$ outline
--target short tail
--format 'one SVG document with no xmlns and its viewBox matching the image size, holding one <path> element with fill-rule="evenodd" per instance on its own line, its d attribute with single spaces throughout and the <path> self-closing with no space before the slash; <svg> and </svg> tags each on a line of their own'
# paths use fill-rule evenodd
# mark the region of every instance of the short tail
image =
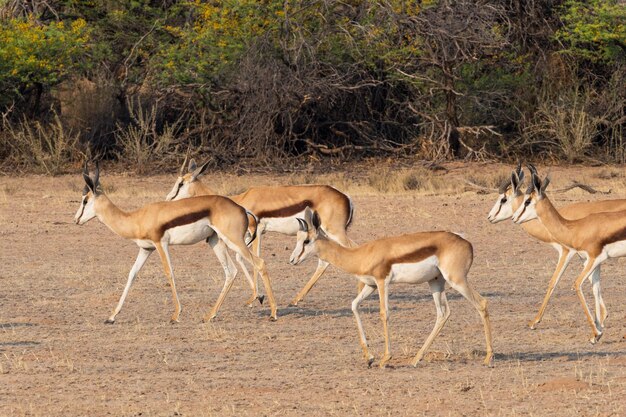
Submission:
<svg viewBox="0 0 626 417">
<path fill-rule="evenodd" d="M 463 239 L 467 240 L 466 233 L 460 232 L 451 232 L 454 234 L 462 238 Z"/>
<path fill-rule="evenodd" d="M 353 219 L 354 210 L 354 207 L 351 199 L 349 196 L 345 196 L 348 198 L 349 206 L 349 216 L 346 223 L 345 227 L 346 231 L 351 224 Z"/>
<path fill-rule="evenodd" d="M 246 209 L 246 214 L 254 219 L 255 223 L 254 231 L 249 241 L 245 243 L 248 247 L 250 246 L 252 242 L 256 239 L 257 235 L 257 231 L 259 222 L 259 218 L 253 213 L 250 211 Z"/>
</svg>

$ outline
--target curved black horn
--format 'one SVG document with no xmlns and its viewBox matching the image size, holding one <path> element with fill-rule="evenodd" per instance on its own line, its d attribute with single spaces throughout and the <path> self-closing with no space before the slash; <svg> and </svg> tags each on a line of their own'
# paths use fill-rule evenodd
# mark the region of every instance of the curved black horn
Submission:
<svg viewBox="0 0 626 417">
<path fill-rule="evenodd" d="M 95 187 L 98 187 L 99 183 L 99 161 L 96 161 L 96 168 L 93 181 Z"/>
<path fill-rule="evenodd" d="M 295 219 L 298 221 L 299 225 L 300 232 L 301 231 L 303 231 L 307 232 L 308 230 L 308 226 L 304 219 L 299 218 Z"/>
<path fill-rule="evenodd" d="M 189 145 L 186 153 L 185 158 L 181 167 L 179 175 L 180 176 L 182 177 L 184 174 L 185 169 L 190 153 L 190 147 Z"/>
</svg>

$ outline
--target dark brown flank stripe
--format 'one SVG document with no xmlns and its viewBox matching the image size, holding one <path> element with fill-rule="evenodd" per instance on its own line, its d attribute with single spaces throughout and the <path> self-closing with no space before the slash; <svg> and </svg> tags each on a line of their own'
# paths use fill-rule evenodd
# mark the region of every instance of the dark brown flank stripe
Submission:
<svg viewBox="0 0 626 417">
<path fill-rule="evenodd" d="M 262 211 L 255 213 L 259 219 L 264 218 L 277 218 L 288 217 L 298 213 L 304 210 L 307 206 L 314 209 L 312 201 L 306 200 L 302 201 L 302 202 L 286 207 L 274 210 Z"/>
<path fill-rule="evenodd" d="M 607 245 L 613 243 L 620 241 L 626 240 L 626 228 L 625 228 L 618 231 L 607 237 L 601 241 L 602 248 Z"/>
<path fill-rule="evenodd" d="M 175 218 L 165 223 L 160 227 L 159 232 L 161 236 L 168 230 L 172 228 L 185 225 L 190 224 L 207 217 L 211 214 L 209 209 L 205 209 L 197 212 L 188 213 L 181 216 Z"/>
<path fill-rule="evenodd" d="M 437 252 L 437 247 L 433 246 L 427 246 L 418 249 L 414 251 L 393 259 L 391 259 L 383 266 L 384 270 L 382 276 L 387 276 L 391 269 L 392 265 L 396 264 L 409 263 L 416 263 L 422 261 L 427 258 L 436 254 Z"/>
</svg>

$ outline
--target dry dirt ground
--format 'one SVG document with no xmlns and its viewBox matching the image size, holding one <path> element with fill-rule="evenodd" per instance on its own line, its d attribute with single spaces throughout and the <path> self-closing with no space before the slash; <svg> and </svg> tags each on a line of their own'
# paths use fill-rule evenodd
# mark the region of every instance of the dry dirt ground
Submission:
<svg viewBox="0 0 626 417">
<path fill-rule="evenodd" d="M 279 306 L 279 321 L 270 323 L 268 306 L 243 306 L 250 293 L 241 273 L 215 321 L 206 325 L 201 319 L 218 296 L 224 278 L 215 257 L 206 244 L 173 248 L 172 254 L 183 311 L 179 324 L 168 323 L 173 307 L 159 261 L 154 255 L 141 272 L 115 325 L 103 324 L 118 299 L 137 252 L 136 245 L 117 236 L 95 219 L 81 227 L 72 223 L 83 185 L 80 174 L 57 177 L 0 177 L 0 415 L 5 416 L 176 416 L 248 415 L 539 416 L 626 416 L 626 302 L 624 260 L 612 260 L 603 266 L 603 295 L 610 313 L 604 337 L 595 347 L 587 341 L 591 333 L 571 285 L 582 263 L 576 258 L 559 285 L 544 319 L 536 331 L 526 327 L 539 305 L 556 262 L 556 251 L 529 238 L 522 229 L 508 222 L 492 226 L 485 218 L 497 195 L 482 194 L 458 184 L 468 169 L 456 165 L 448 172 L 436 172 L 440 184 L 448 184 L 448 190 L 380 193 L 356 176 L 346 173 L 341 181 L 353 198 L 356 210 L 350 236 L 357 242 L 412 231 L 444 229 L 464 233 L 476 251 L 469 282 L 488 299 L 494 335 L 495 367 L 481 365 L 486 346 L 478 313 L 452 289 L 448 290 L 452 316 L 422 363 L 415 368 L 407 366 L 434 325 L 435 309 L 427 286 L 392 286 L 390 328 L 393 358 L 388 369 L 368 368 L 362 357 L 350 305 L 356 290 L 355 279 L 332 266 L 298 308 L 287 305 L 316 267 L 312 260 L 296 268 L 288 264 L 294 238 L 267 234 L 262 248 Z M 101 178 L 112 200 L 128 210 L 165 197 L 175 176 L 141 177 L 107 173 L 106 166 Z M 577 190 L 553 195 L 558 205 L 597 198 L 625 198 L 622 168 L 552 168 L 556 189 L 573 179 L 584 181 L 602 190 L 614 189 L 609 196 L 587 194 Z M 363 320 L 374 352 L 380 357 L 383 340 L 375 294 L 363 304 Z M 230 190 L 249 183 L 282 184 L 286 177 L 257 175 L 253 178 L 222 174 L 213 178 L 214 185 Z M 470 166 L 473 177 L 490 178 L 509 169 L 499 165 Z"/>
</svg>

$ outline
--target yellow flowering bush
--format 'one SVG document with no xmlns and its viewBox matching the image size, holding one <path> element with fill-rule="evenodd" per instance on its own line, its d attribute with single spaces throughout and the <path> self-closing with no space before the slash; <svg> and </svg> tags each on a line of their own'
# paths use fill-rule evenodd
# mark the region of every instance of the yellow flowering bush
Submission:
<svg viewBox="0 0 626 417">
<path fill-rule="evenodd" d="M 31 18 L 25 19 L 14 18 L 0 22 L 0 105 L 5 104 L 16 98 L 26 89 L 36 83 L 42 86 L 50 86 L 55 85 L 78 68 L 86 66 L 86 53 L 90 36 L 85 20 L 79 19 L 69 22 L 58 21 L 43 25 Z"/>
<path fill-rule="evenodd" d="M 157 79 L 165 82 L 202 83 L 219 73 L 222 69 L 235 61 L 251 42 L 267 33 L 271 33 L 277 29 L 284 18 L 283 1 L 273 0 L 219 0 L 208 3 L 197 0 L 186 5 L 195 19 L 185 27 L 175 27 L 167 25 L 162 28 L 176 39 L 155 57 L 154 73 Z"/>
</svg>

